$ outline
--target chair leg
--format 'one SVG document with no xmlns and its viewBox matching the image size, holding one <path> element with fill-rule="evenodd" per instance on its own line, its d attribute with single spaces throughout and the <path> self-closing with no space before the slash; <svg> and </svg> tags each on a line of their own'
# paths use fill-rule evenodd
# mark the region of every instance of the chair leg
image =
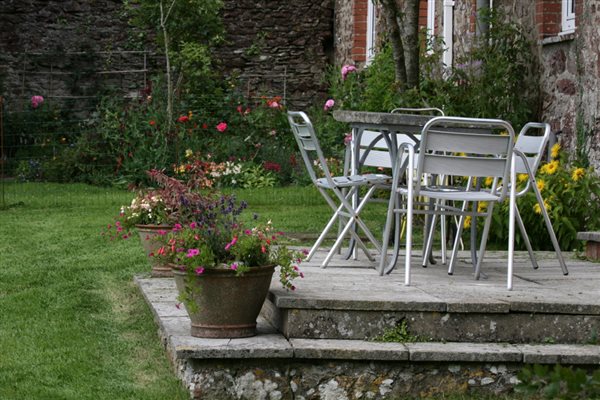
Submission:
<svg viewBox="0 0 600 400">
<path fill-rule="evenodd" d="M 562 270 L 563 275 L 568 275 L 568 270 L 565 262 L 557 239 L 550 219 L 544 204 L 544 202 L 535 180 L 532 181 L 532 186 L 542 213 L 546 226 L 548 232 L 550 237 Z"/>
<path fill-rule="evenodd" d="M 391 271 L 394 268 L 392 263 L 392 267 L 386 266 L 387 258 L 387 252 L 391 230 L 392 218 L 397 226 L 397 220 L 395 217 L 395 210 L 399 202 L 397 198 L 398 196 L 395 192 L 395 186 L 394 184 L 390 193 L 390 199 L 388 203 L 388 207 L 386 217 L 386 221 L 384 226 L 383 235 L 381 246 L 381 256 L 379 265 L 378 270 L 380 276 L 384 274 L 387 270 Z"/>
<path fill-rule="evenodd" d="M 402 232 L 406 226 L 405 222 L 398 213 L 394 213 L 394 246 L 390 262 L 387 263 L 387 266 L 385 266 L 384 273 L 387 274 L 391 273 L 395 267 L 397 261 L 399 256 L 400 246 L 400 242 L 402 238 Z M 400 199 L 399 195 L 396 195 L 396 204 L 400 209 Z"/>
<path fill-rule="evenodd" d="M 310 261 L 324 240 L 326 236 L 329 231 L 337 221 L 340 221 L 340 215 L 342 208 L 343 210 L 343 205 L 340 205 L 335 211 L 333 215 L 312 247 L 309 252 L 306 258 L 306 261 Z M 338 230 L 339 235 L 340 230 Z"/>
<path fill-rule="evenodd" d="M 510 181 L 509 204 L 509 227 L 508 250 L 507 277 L 507 289 L 512 291 L 513 283 L 514 251 L 515 220 L 516 202 L 516 158 L 514 152 L 511 157 L 510 170 L 510 176 L 509 183 Z M 481 257 L 483 257 L 482 253 Z"/>
<path fill-rule="evenodd" d="M 479 255 L 477 259 L 477 263 L 475 269 L 475 279 L 479 279 L 481 274 L 481 265 L 484 257 L 490 228 L 492 220 L 492 216 L 494 205 L 494 203 L 490 203 L 488 206 L 487 213 L 481 240 L 480 247 Z M 472 223 L 476 223 L 473 220 Z"/>
<path fill-rule="evenodd" d="M 457 230 L 452 251 L 450 262 L 448 268 L 448 274 L 453 276 L 454 268 L 455 264 L 458 253 L 458 248 L 461 242 L 461 238 L 464 227 L 464 219 L 465 219 L 464 215 L 461 215 L 458 220 L 457 226 Z M 461 209 L 462 213 L 466 212 L 468 206 L 468 202 L 463 202 L 463 205 Z"/>
<path fill-rule="evenodd" d="M 532 265 L 533 269 L 538 269 L 539 267 L 533 251 L 531 245 L 530 241 L 517 205 L 515 203 L 515 211 L 516 221 L 528 252 Z"/>
</svg>

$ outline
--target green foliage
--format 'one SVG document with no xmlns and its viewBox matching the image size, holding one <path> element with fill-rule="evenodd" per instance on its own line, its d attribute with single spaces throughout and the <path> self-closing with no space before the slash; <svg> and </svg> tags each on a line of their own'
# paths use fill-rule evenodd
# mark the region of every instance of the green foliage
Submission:
<svg viewBox="0 0 600 400">
<path fill-rule="evenodd" d="M 384 331 L 382 335 L 373 338 L 373 341 L 382 342 L 389 342 L 410 343 L 417 342 L 421 340 L 419 336 L 411 334 L 409 330 L 408 323 L 406 319 L 402 319 L 399 324 L 392 328 Z"/>
<path fill-rule="evenodd" d="M 537 106 L 538 95 L 535 74 L 534 56 L 532 46 L 518 24 L 508 21 L 508 17 L 495 10 L 488 13 L 485 17 L 492 28 L 484 36 L 472 36 L 467 54 L 457 58 L 454 67 L 444 70 L 440 59 L 444 45 L 437 40 L 421 35 L 430 43 L 423 47 L 420 57 L 420 90 L 399 91 L 395 79 L 394 65 L 391 48 L 388 44 L 378 53 L 370 65 L 359 73 L 349 73 L 344 80 L 338 70 L 329 71 L 327 82 L 330 88 L 330 97 L 336 101 L 336 108 L 345 109 L 388 112 L 395 107 L 437 107 L 443 109 L 447 115 L 506 119 L 518 127 L 533 119 Z"/>
<path fill-rule="evenodd" d="M 276 180 L 272 172 L 267 171 L 259 165 L 255 165 L 246 169 L 242 172 L 241 177 L 242 187 L 246 189 L 271 187 L 275 186 Z"/>
<path fill-rule="evenodd" d="M 525 394 L 533 398 L 556 399 L 567 399 L 571 400 L 580 399 L 593 399 L 600 398 L 600 370 L 590 373 L 578 368 L 566 367 L 556 364 L 552 370 L 548 366 L 536 365 L 530 367 L 526 367 L 519 373 L 518 378 L 522 382 L 515 387 L 516 392 Z"/>
</svg>

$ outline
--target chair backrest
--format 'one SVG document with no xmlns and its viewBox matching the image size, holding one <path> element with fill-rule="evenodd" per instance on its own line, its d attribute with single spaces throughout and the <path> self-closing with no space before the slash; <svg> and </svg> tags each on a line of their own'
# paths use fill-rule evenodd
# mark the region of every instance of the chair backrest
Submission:
<svg viewBox="0 0 600 400">
<path fill-rule="evenodd" d="M 550 137 L 551 132 L 550 125 L 546 123 L 540 123 L 530 122 L 523 127 L 516 139 L 515 150 L 518 150 L 525 154 L 527 161 L 532 172 L 535 174 L 540 164 Z M 519 174 L 527 173 L 527 170 L 522 159 L 517 157 L 516 164 L 516 172 Z M 541 135 L 538 134 L 541 130 Z"/>
<path fill-rule="evenodd" d="M 366 130 L 362 132 L 360 139 L 358 153 L 358 165 L 362 166 L 366 166 L 386 168 L 390 168 L 393 166 L 389 149 L 391 143 L 387 142 L 383 133 L 376 131 Z M 409 135 L 397 133 L 395 137 L 398 145 L 399 146 L 404 143 L 415 144 L 415 141 Z"/>
<path fill-rule="evenodd" d="M 503 199 L 506 194 L 508 185 L 499 185 L 499 178 L 504 182 L 508 182 L 515 134 L 511 125 L 506 121 L 495 119 L 488 119 L 453 117 L 435 117 L 426 124 L 422 131 L 415 183 L 415 192 L 419 193 L 423 174 L 433 174 L 450 176 L 479 178 L 488 177 L 494 178 L 491 190 Z"/>
<path fill-rule="evenodd" d="M 316 184 L 319 174 L 318 169 L 327 180 L 332 187 L 335 186 L 325 158 L 321 149 L 313 126 L 307 115 L 303 112 L 288 111 L 288 119 L 293 133 L 296 140 L 308 173 L 312 181 Z"/>
<path fill-rule="evenodd" d="M 385 140 L 384 136 L 381 132 L 366 130 L 361 133 L 361 139 L 359 145 L 358 158 L 360 166 L 366 166 L 386 168 L 391 168 L 393 164 L 391 158 L 389 150 L 389 143 Z M 431 107 L 417 108 L 399 107 L 389 111 L 391 113 L 414 114 L 438 116 L 445 116 L 444 112 L 440 108 Z M 398 147 L 404 144 L 417 144 L 413 138 L 419 140 L 420 135 L 416 134 L 411 136 L 401 133 L 396 133 L 395 139 Z M 415 159 L 419 156 L 415 153 Z"/>
</svg>

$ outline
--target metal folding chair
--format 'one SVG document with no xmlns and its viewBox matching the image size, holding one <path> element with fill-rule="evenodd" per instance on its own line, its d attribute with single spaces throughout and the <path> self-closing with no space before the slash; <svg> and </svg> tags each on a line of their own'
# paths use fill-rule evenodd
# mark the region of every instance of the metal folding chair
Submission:
<svg viewBox="0 0 600 400">
<path fill-rule="evenodd" d="M 288 111 L 288 119 L 301 153 L 310 178 L 334 212 L 332 216 L 308 254 L 307 260 L 311 259 L 323 242 L 327 234 L 336 222 L 343 221 L 345 225 L 341 229 L 335 242 L 321 265 L 322 269 L 328 265 L 332 257 L 342 244 L 343 240 L 348 234 L 363 251 L 369 260 L 375 261 L 369 250 L 353 226 L 359 227 L 378 252 L 382 247 L 359 215 L 377 188 L 383 188 L 391 182 L 391 177 L 383 174 L 362 174 L 339 176 L 332 176 L 320 146 L 313 126 L 308 117 L 305 113 Z M 353 207 L 353 199 L 361 188 L 366 188 L 366 193 L 361 193 L 361 201 Z M 329 193 L 333 193 L 332 197 Z"/>
<path fill-rule="evenodd" d="M 494 204 L 502 201 L 506 198 L 508 186 L 499 184 L 510 180 L 513 155 L 514 131 L 511 125 L 505 121 L 494 119 L 478 119 L 455 117 L 436 117 L 428 122 L 423 129 L 418 150 L 419 156 L 416 171 L 413 164 L 415 148 L 409 144 L 403 145 L 409 153 L 407 159 L 408 167 L 397 161 L 393 174 L 394 178 L 382 243 L 382 255 L 379 268 L 380 272 L 391 268 L 387 263 L 387 245 L 395 213 L 406 214 L 407 224 L 405 266 L 405 285 L 410 285 L 411 279 L 412 231 L 413 215 L 418 213 L 423 214 L 486 217 L 479 257 L 475 270 L 475 277 L 479 278 L 481 266 L 489 231 Z M 512 278 L 514 247 L 514 188 L 511 188 L 510 202 L 507 288 L 512 290 Z M 429 183 L 424 177 L 429 174 L 444 175 L 456 178 L 455 182 L 463 181 L 465 185 L 440 185 Z M 484 177 L 493 177 L 492 190 L 480 190 L 474 185 L 475 179 Z M 424 209 L 417 208 L 415 200 L 422 196 L 431 199 L 435 202 Z M 485 213 L 468 207 L 473 203 L 485 201 L 489 204 Z M 406 187 L 400 186 L 400 179 L 406 174 Z M 396 195 L 400 195 L 404 204 L 397 205 Z M 455 241 L 455 250 L 460 236 L 459 232 Z M 499 135 L 500 130 L 507 131 L 506 135 Z M 454 202 L 462 203 L 462 207 L 454 206 Z"/>
<path fill-rule="evenodd" d="M 521 190 L 515 193 L 517 198 L 521 197 L 526 194 L 529 190 L 533 190 L 537 201 L 561 268 L 564 275 L 568 275 L 568 270 L 564 259 L 543 199 L 535 178 L 535 173 L 540 165 L 551 134 L 550 125 L 546 123 L 539 123 L 529 122 L 521 130 L 517 138 L 514 148 L 514 152 L 517 157 L 515 165 L 515 170 L 516 174 L 527 174 L 526 186 Z M 536 260 L 521 216 L 518 208 L 518 204 L 515 204 L 515 211 L 516 221 L 529 254 L 534 269 L 539 268 Z M 535 135 L 534 132 L 542 130 L 542 135 Z"/>
</svg>

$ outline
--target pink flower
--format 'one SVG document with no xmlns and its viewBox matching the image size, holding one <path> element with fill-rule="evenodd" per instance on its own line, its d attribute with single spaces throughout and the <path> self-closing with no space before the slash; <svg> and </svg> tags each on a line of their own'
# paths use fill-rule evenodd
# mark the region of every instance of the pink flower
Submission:
<svg viewBox="0 0 600 400">
<path fill-rule="evenodd" d="M 167 234 L 167 231 L 165 230 L 159 230 L 157 231 L 158 235 L 163 236 Z"/>
<path fill-rule="evenodd" d="M 205 269 L 203 267 L 199 267 L 195 269 L 195 271 L 196 275 L 200 275 L 204 273 Z"/>
<path fill-rule="evenodd" d="M 195 256 L 199 254 L 201 252 L 197 249 L 188 249 L 188 251 L 186 255 L 186 257 L 190 258 Z"/>
<path fill-rule="evenodd" d="M 271 108 L 281 108 L 280 104 L 276 101 L 271 101 L 273 102 L 270 102 L 268 106 Z"/>
<path fill-rule="evenodd" d="M 173 227 L 172 231 L 175 232 L 177 232 L 181 230 L 182 229 L 182 225 L 178 223 L 176 223 Z"/>
<path fill-rule="evenodd" d="M 237 240 L 237 236 L 235 236 L 232 240 L 232 241 L 228 243 L 225 247 L 225 249 L 226 251 L 230 249 L 232 246 L 236 244 L 238 239 Z"/>
<path fill-rule="evenodd" d="M 332 99 L 329 99 L 325 102 L 324 107 L 324 111 L 327 111 L 334 107 L 335 103 L 336 102 Z"/>
<path fill-rule="evenodd" d="M 235 271 L 236 270 L 238 269 L 238 265 L 237 263 L 233 263 L 230 265 L 230 269 Z"/>
<path fill-rule="evenodd" d="M 228 126 L 226 122 L 220 122 L 216 127 L 216 129 L 220 132 L 224 132 L 227 128 Z"/>
<path fill-rule="evenodd" d="M 345 80 L 350 73 L 358 71 L 357 70 L 357 68 L 353 65 L 344 65 L 341 70 L 342 79 Z"/>
<path fill-rule="evenodd" d="M 344 140 L 344 144 L 346 145 L 350 144 L 352 140 L 352 136 L 351 133 L 349 133 L 345 135 Z"/>
<path fill-rule="evenodd" d="M 191 222 L 189 226 L 191 229 L 195 229 L 197 227 L 197 223 L 195 222 Z"/>
<path fill-rule="evenodd" d="M 37 108 L 41 105 L 43 104 L 44 100 L 43 96 L 36 95 L 31 97 L 31 104 L 32 108 L 36 109 Z"/>
<path fill-rule="evenodd" d="M 183 115 L 181 116 L 176 120 L 179 122 L 184 123 L 189 121 L 189 117 L 187 115 Z"/>
</svg>

